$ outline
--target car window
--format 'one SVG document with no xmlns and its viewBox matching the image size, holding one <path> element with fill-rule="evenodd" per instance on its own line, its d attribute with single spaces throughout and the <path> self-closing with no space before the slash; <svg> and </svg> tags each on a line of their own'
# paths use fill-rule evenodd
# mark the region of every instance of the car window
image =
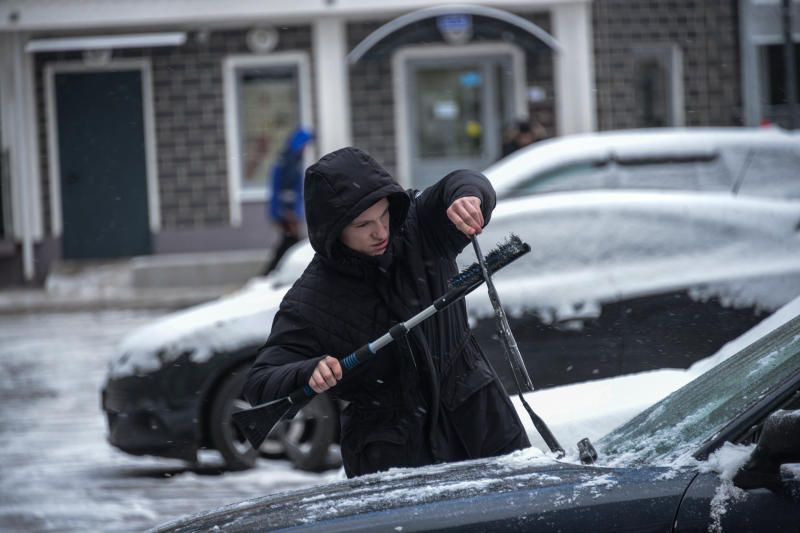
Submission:
<svg viewBox="0 0 800 533">
<path fill-rule="evenodd" d="M 608 463 L 627 462 L 657 464 L 670 464 L 690 457 L 704 443 L 710 440 L 737 417 L 771 391 L 791 379 L 796 379 L 800 368 L 800 317 L 796 317 L 654 405 L 597 442 Z"/>
<path fill-rule="evenodd" d="M 512 188 L 508 196 L 515 197 L 550 192 L 607 188 L 611 185 L 610 174 L 610 168 L 607 160 L 595 160 L 593 161 L 576 161 L 539 172 L 526 178 Z"/>
<path fill-rule="evenodd" d="M 709 156 L 654 158 L 616 158 L 616 166 L 614 188 L 656 189 L 673 190 L 706 191 L 730 191 L 732 187 L 732 180 L 730 174 L 723 161 L 717 154 Z"/>
<path fill-rule="evenodd" d="M 774 147 L 756 147 L 749 151 L 744 159 L 738 178 L 738 193 L 744 195 L 750 195 L 774 198 L 800 199 L 800 147 L 793 149 Z"/>
</svg>

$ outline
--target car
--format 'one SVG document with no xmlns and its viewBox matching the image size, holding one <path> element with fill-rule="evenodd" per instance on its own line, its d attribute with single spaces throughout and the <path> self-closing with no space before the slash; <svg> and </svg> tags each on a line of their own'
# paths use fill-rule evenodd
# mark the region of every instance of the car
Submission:
<svg viewBox="0 0 800 533">
<path fill-rule="evenodd" d="M 800 200 L 800 137 L 779 128 L 694 128 L 668 128 L 610 131 L 563 136 L 535 143 L 512 154 L 484 170 L 496 189 L 499 198 L 515 197 L 561 191 L 608 189 L 681 190 L 704 192 L 717 192 Z"/>
<path fill-rule="evenodd" d="M 800 292 L 800 203 L 720 194 L 656 191 L 587 191 L 533 196 L 499 202 L 491 223 L 479 238 L 485 249 L 515 231 L 533 250 L 493 277 L 535 387 L 544 388 L 662 368 L 686 368 L 754 325 Z M 101 394 L 111 444 L 129 453 L 176 457 L 193 462 L 201 448 L 217 449 L 230 469 L 253 467 L 260 453 L 270 456 L 286 454 L 299 468 L 317 470 L 336 465 L 335 443 L 338 436 L 338 406 L 324 394 L 307 406 L 261 450 L 254 450 L 230 423 L 230 413 L 248 406 L 240 397 L 244 376 L 265 339 L 281 298 L 314 254 L 307 242 L 295 246 L 271 277 L 254 280 L 242 290 L 212 302 L 166 316 L 124 338 L 111 365 Z M 500 344 L 494 339 L 496 328 L 486 291 L 478 290 L 466 297 L 470 324 L 510 393 L 516 391 Z M 469 247 L 459 259 L 463 266 L 474 262 Z"/>
<path fill-rule="evenodd" d="M 573 447 L 563 460 L 532 447 L 499 457 L 414 468 L 400 468 L 290 492 L 260 497 L 169 522 L 151 530 L 158 533 L 219 530 L 229 532 L 301 529 L 305 531 L 704 531 L 794 531 L 800 521 L 800 317 L 797 313 L 790 320 L 753 342 L 600 439 L 596 444 L 597 461 L 581 461 Z"/>
</svg>

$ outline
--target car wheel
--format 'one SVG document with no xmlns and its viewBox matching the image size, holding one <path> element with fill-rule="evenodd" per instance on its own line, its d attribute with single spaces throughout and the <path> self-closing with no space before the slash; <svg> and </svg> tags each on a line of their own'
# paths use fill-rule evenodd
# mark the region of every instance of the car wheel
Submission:
<svg viewBox="0 0 800 533">
<path fill-rule="evenodd" d="M 260 454 L 269 458 L 277 458 L 285 456 L 284 446 L 281 440 L 277 438 L 267 438 L 257 452 L 234 425 L 231 418 L 232 414 L 251 407 L 249 403 L 243 398 L 243 389 L 249 365 L 244 365 L 231 372 L 219 387 L 213 399 L 209 413 L 209 434 L 212 446 L 221 453 L 228 470 L 242 470 L 252 468 Z"/>
<path fill-rule="evenodd" d="M 337 451 L 339 424 L 338 408 L 332 399 L 325 393 L 314 398 L 297 413 L 291 420 L 283 422 L 279 434 L 287 456 L 292 461 L 296 468 L 311 471 L 320 471 L 340 466 L 341 458 Z"/>
</svg>

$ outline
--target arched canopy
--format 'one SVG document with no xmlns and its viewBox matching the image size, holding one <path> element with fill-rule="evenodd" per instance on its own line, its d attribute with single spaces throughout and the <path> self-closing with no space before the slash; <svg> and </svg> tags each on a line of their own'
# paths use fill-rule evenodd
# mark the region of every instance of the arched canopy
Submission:
<svg viewBox="0 0 800 533">
<path fill-rule="evenodd" d="M 413 24 L 418 28 L 426 27 L 421 22 L 441 16 L 452 15 L 471 15 L 482 20 L 490 20 L 500 22 L 504 25 L 533 36 L 538 42 L 542 43 L 552 51 L 559 51 L 561 47 L 557 40 L 537 25 L 517 15 L 501 10 L 484 6 L 464 4 L 454 4 L 425 8 L 408 13 L 390 21 L 375 30 L 350 51 L 347 57 L 350 65 L 355 64 L 380 43 L 399 31 Z M 502 30 L 496 29 L 496 33 L 500 36 Z M 506 38 L 508 34 L 504 33 L 502 38 Z M 418 30 L 414 34 L 421 34 Z"/>
</svg>

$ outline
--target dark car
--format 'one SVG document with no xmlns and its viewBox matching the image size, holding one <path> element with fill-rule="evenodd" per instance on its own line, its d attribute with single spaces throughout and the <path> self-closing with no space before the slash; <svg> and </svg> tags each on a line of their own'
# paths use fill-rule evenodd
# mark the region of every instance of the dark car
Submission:
<svg viewBox="0 0 800 533">
<path fill-rule="evenodd" d="M 486 231 L 479 237 L 485 249 L 516 232 L 533 250 L 496 275 L 494 280 L 535 386 L 543 388 L 666 367 L 683 368 L 715 352 L 721 345 L 745 331 L 800 292 L 800 203 L 698 193 L 598 191 L 535 196 L 500 202 Z M 219 450 L 230 468 L 252 467 L 258 454 L 230 424 L 230 413 L 247 405 L 240 398 L 243 377 L 265 339 L 281 297 L 314 254 L 307 243 L 298 245 L 273 276 L 218 301 L 166 317 L 123 340 L 103 391 L 103 406 L 108 418 L 110 443 L 127 452 L 194 459 L 203 446 Z M 339 420 L 336 405 L 324 394 L 300 413 L 262 452 L 287 454 L 300 468 L 320 469 L 337 463 L 328 446 L 336 441 Z M 495 338 L 494 314 L 484 290 L 477 290 L 467 298 L 468 315 L 477 337 L 510 392 L 514 390 L 502 348 Z M 466 266 L 475 260 L 468 248 L 458 260 Z"/>
<path fill-rule="evenodd" d="M 532 448 L 496 458 L 409 469 L 400 469 L 246 501 L 163 525 L 154 531 L 171 533 L 199 531 L 253 532 L 294 528 L 306 531 L 793 531 L 800 525 L 800 464 L 800 418 L 800 317 L 795 317 L 630 420 L 597 442 L 599 461 L 592 466 L 580 464 L 573 453 L 559 461 Z"/>
</svg>

